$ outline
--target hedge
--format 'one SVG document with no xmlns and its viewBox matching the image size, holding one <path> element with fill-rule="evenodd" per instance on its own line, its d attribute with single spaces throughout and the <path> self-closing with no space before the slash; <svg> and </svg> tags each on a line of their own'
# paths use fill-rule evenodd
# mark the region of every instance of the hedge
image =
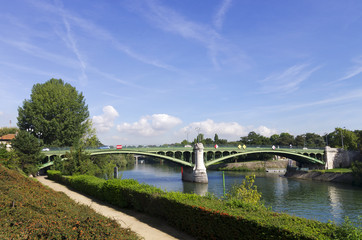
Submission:
<svg viewBox="0 0 362 240">
<path fill-rule="evenodd" d="M 176 192 L 167 192 L 155 187 L 138 183 L 138 181 L 130 179 L 120 180 L 121 179 L 104 180 L 100 179 L 96 180 L 93 176 L 79 175 L 81 176 L 63 177 L 60 181 L 78 190 L 119 207 L 124 208 L 132 208 L 145 213 L 165 219 L 172 225 L 185 232 L 199 239 L 298 239 L 343 239 L 349 234 L 344 229 L 334 224 L 321 222 L 274 212 L 262 206 L 258 207 L 247 205 L 237 208 L 233 207 L 224 200 L 196 195 Z M 59 181 L 59 174 L 52 172 L 48 176 L 52 179 Z"/>
<path fill-rule="evenodd" d="M 34 178 L 30 178 L 23 175 L 16 171 L 8 169 L 0 164 L 0 239 L 94 239 L 99 239 L 138 240 L 142 238 L 127 228 L 121 228 L 117 221 L 103 216 L 87 206 L 76 203 L 63 193 L 54 191 L 43 185 Z"/>
</svg>

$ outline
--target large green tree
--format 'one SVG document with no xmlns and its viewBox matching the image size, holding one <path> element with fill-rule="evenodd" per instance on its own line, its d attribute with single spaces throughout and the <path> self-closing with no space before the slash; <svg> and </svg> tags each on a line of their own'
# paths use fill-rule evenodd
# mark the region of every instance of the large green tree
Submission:
<svg viewBox="0 0 362 240">
<path fill-rule="evenodd" d="M 358 148 L 358 134 L 356 134 L 356 132 L 351 131 L 344 128 L 335 128 L 335 131 L 329 134 L 328 137 L 328 142 L 331 147 L 339 148 L 342 147 L 347 150 L 357 150 Z"/>
<path fill-rule="evenodd" d="M 18 108 L 18 125 L 21 130 L 31 129 L 33 134 L 36 135 L 43 140 L 45 145 L 52 146 L 70 146 L 79 141 L 86 131 L 87 127 L 86 120 L 89 116 L 88 106 L 85 104 L 85 100 L 83 95 L 77 91 L 74 87 L 60 79 L 51 79 L 43 84 L 35 84 L 32 89 L 30 99 L 23 102 L 23 106 Z"/>
</svg>

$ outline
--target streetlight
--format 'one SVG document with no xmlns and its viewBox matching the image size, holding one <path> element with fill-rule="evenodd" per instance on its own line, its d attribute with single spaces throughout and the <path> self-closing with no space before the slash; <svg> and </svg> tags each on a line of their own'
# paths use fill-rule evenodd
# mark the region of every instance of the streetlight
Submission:
<svg viewBox="0 0 362 240">
<path fill-rule="evenodd" d="M 306 134 L 303 134 L 304 141 L 304 145 L 303 149 L 307 148 L 306 147 Z"/>
<path fill-rule="evenodd" d="M 38 137 L 38 141 L 40 144 L 40 136 L 43 134 L 41 132 L 37 132 L 36 134 Z"/>
<path fill-rule="evenodd" d="M 342 130 L 341 128 L 341 137 L 342 145 L 342 149 L 344 149 L 343 136 L 343 129 L 345 129 L 345 128 L 344 126 Z"/>
</svg>

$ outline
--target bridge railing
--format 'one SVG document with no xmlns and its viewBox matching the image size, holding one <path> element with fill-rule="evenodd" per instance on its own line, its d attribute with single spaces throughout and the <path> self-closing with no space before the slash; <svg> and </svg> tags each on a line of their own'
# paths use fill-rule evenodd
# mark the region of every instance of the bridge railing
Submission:
<svg viewBox="0 0 362 240">
<path fill-rule="evenodd" d="M 147 150 L 160 149 L 164 150 L 167 149 L 173 150 L 176 149 L 184 149 L 182 150 L 189 149 L 193 149 L 193 147 L 189 145 L 190 146 L 169 145 L 167 146 L 163 145 L 161 146 L 142 146 L 144 147 L 138 146 L 139 147 L 133 146 L 122 146 L 122 149 L 142 150 L 149 149 Z M 276 150 L 277 149 L 286 149 L 295 150 L 299 149 L 308 150 L 324 150 L 324 148 L 307 148 L 299 146 L 292 146 L 292 148 L 289 146 L 282 146 L 274 145 Z M 90 147 L 86 148 L 87 151 L 108 150 L 116 150 L 116 147 L 113 146 L 109 146 L 109 148 L 99 147 L 101 148 L 94 147 Z M 223 145 L 218 145 L 218 148 L 227 149 L 237 148 L 240 146 L 238 145 L 242 146 L 245 144 L 239 143 L 241 144 L 228 145 L 229 144 Z M 248 148 L 272 148 L 273 145 L 245 145 L 247 149 Z M 50 151 L 70 151 L 71 147 L 60 147 L 62 148 L 54 147 L 49 147 Z M 206 144 L 205 143 L 204 148 L 215 148 L 215 144 Z"/>
</svg>

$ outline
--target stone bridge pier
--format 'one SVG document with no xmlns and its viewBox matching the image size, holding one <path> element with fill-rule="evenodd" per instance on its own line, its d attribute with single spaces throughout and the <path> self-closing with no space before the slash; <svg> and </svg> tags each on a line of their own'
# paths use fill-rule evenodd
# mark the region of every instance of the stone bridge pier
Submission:
<svg viewBox="0 0 362 240">
<path fill-rule="evenodd" d="M 202 143 L 196 143 L 194 146 L 194 155 L 195 165 L 193 168 L 189 167 L 183 167 L 182 178 L 183 181 L 193 182 L 200 183 L 208 183 L 208 179 L 206 169 L 204 162 L 204 147 Z"/>
<path fill-rule="evenodd" d="M 347 168 L 350 167 L 353 161 L 360 160 L 362 156 L 360 152 L 358 151 L 350 151 L 340 148 L 332 148 L 328 146 L 325 149 L 325 169 L 343 168 Z"/>
</svg>

